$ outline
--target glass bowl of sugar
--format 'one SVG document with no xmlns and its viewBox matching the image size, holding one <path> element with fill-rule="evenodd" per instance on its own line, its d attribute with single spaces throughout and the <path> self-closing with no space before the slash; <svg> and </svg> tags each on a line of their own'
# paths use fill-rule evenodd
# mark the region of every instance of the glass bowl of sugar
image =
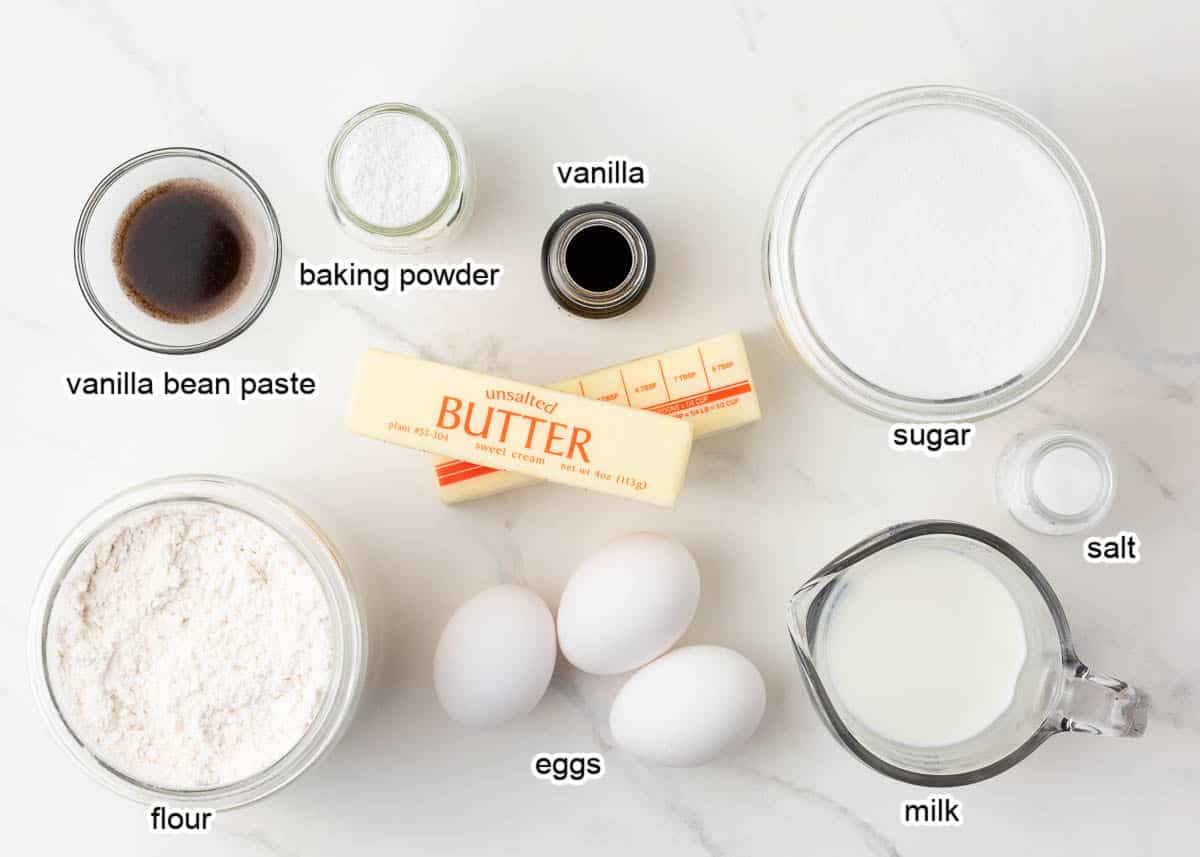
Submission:
<svg viewBox="0 0 1200 857">
<path fill-rule="evenodd" d="M 851 107 L 819 130 L 788 167 L 772 204 L 763 244 L 767 294 L 782 335 L 829 389 L 860 409 L 881 418 L 903 421 L 944 421 L 980 418 L 1015 404 L 1046 384 L 1074 354 L 1091 323 L 1101 295 L 1105 262 L 1103 226 L 1095 197 L 1079 164 L 1059 139 L 1033 117 L 999 99 L 967 89 L 927 85 L 885 93 Z"/>
<path fill-rule="evenodd" d="M 342 125 L 329 148 L 325 173 L 326 196 L 336 219 L 348 234 L 374 249 L 412 254 L 430 251 L 447 243 L 463 229 L 473 210 L 474 170 L 463 138 L 445 117 L 420 107 L 397 102 L 374 105 L 355 114 Z"/>
<path fill-rule="evenodd" d="M 86 202 L 77 225 L 74 246 L 75 270 L 84 298 L 98 319 L 123 340 L 147 350 L 168 354 L 192 354 L 218 347 L 246 331 L 264 311 L 276 288 L 282 261 L 282 239 L 276 214 L 264 191 L 248 173 L 225 157 L 201 149 L 178 147 L 147 151 L 119 165 L 100 181 Z"/>
</svg>

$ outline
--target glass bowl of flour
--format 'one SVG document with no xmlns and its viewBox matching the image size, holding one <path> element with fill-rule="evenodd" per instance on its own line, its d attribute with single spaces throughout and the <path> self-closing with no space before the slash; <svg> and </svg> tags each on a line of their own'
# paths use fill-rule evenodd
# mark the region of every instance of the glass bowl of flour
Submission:
<svg viewBox="0 0 1200 857">
<path fill-rule="evenodd" d="M 1096 200 L 1081 167 L 1061 141 L 1034 118 L 999 99 L 966 89 L 934 86 L 905 89 L 879 95 L 850 108 L 817 132 L 789 166 L 771 207 L 764 244 L 767 291 L 781 333 L 827 387 L 860 409 L 886 419 L 909 421 L 966 420 L 992 414 L 1034 393 L 1062 368 L 1082 341 L 1100 300 L 1105 258 L 1103 228 Z"/>
<path fill-rule="evenodd" d="M 105 502 L 76 526 L 56 551 L 39 586 L 30 622 L 29 661 L 36 698 L 52 733 L 80 766 L 119 795 L 143 802 L 224 810 L 252 803 L 284 787 L 324 756 L 340 738 L 353 716 L 365 675 L 367 648 L 365 623 L 343 562 L 312 521 L 280 498 L 248 484 L 218 476 L 175 476 L 134 487 Z"/>
</svg>

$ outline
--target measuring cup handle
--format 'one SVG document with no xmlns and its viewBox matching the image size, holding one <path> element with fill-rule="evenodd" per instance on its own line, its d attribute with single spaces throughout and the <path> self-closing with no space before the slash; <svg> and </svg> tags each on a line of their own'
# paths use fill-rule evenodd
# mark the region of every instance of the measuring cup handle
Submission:
<svg viewBox="0 0 1200 857">
<path fill-rule="evenodd" d="M 1138 737 L 1145 733 L 1150 703 L 1147 695 L 1123 681 L 1091 670 L 1083 664 L 1077 664 L 1073 674 L 1067 680 L 1057 714 L 1058 721 L 1054 725 L 1058 731 L 1075 732 L 1114 737 Z"/>
</svg>

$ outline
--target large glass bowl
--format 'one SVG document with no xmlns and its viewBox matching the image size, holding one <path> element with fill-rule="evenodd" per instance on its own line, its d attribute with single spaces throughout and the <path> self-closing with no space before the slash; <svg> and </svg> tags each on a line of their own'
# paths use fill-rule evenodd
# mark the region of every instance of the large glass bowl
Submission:
<svg viewBox="0 0 1200 857">
<path fill-rule="evenodd" d="M 142 484 L 118 494 L 91 512 L 70 532 L 51 558 L 37 591 L 29 622 L 28 661 L 36 701 L 52 734 L 82 769 L 117 794 L 146 804 L 167 803 L 173 806 L 226 810 L 253 803 L 281 789 L 310 768 L 335 745 L 351 722 L 365 677 L 367 658 L 366 626 L 347 571 L 336 550 L 308 517 L 281 499 L 250 484 L 220 476 L 188 475 L 170 477 Z M 70 729 L 55 700 L 47 668 L 46 643 L 52 607 L 63 580 L 89 543 L 117 520 L 153 507 L 182 502 L 213 503 L 247 513 L 281 535 L 310 565 L 328 602 L 334 651 L 332 679 L 320 709 L 307 731 L 290 751 L 267 768 L 240 781 L 213 788 L 191 790 L 165 788 L 138 781 L 117 770 L 91 751 Z"/>
<path fill-rule="evenodd" d="M 841 398 L 868 413 L 887 419 L 914 422 L 967 420 L 986 416 L 1017 403 L 1047 383 L 1069 361 L 1085 335 L 1100 300 L 1105 264 L 1104 232 L 1097 202 L 1082 169 L 1061 141 L 1032 116 L 997 98 L 968 89 L 940 86 L 924 86 L 897 90 L 872 97 L 843 112 L 818 131 L 787 168 L 771 206 L 764 239 L 764 267 L 768 298 L 783 337 L 812 369 L 821 382 Z M 899 112 L 933 106 L 979 112 L 1004 122 L 1028 136 L 1052 160 L 1077 197 L 1089 246 L 1086 280 L 1074 317 L 1057 346 L 1043 359 L 999 385 L 967 395 L 945 399 L 919 398 L 884 389 L 852 371 L 820 338 L 803 299 L 793 261 L 795 228 L 809 187 L 830 155 L 859 130 Z"/>
</svg>

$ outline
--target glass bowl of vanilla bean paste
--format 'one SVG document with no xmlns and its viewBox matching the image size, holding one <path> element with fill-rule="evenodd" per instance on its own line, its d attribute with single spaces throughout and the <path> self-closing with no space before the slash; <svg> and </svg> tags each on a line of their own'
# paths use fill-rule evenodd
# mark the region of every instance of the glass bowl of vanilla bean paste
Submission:
<svg viewBox="0 0 1200 857">
<path fill-rule="evenodd" d="M 125 341 L 148 350 L 169 354 L 197 353 L 222 345 L 247 330 L 265 308 L 275 290 L 281 266 L 281 236 L 276 214 L 264 191 L 248 173 L 224 157 L 201 149 L 179 147 L 150 150 L 119 165 L 99 183 L 85 204 L 76 228 L 74 258 L 77 278 L 85 300 L 102 323 Z"/>
</svg>

